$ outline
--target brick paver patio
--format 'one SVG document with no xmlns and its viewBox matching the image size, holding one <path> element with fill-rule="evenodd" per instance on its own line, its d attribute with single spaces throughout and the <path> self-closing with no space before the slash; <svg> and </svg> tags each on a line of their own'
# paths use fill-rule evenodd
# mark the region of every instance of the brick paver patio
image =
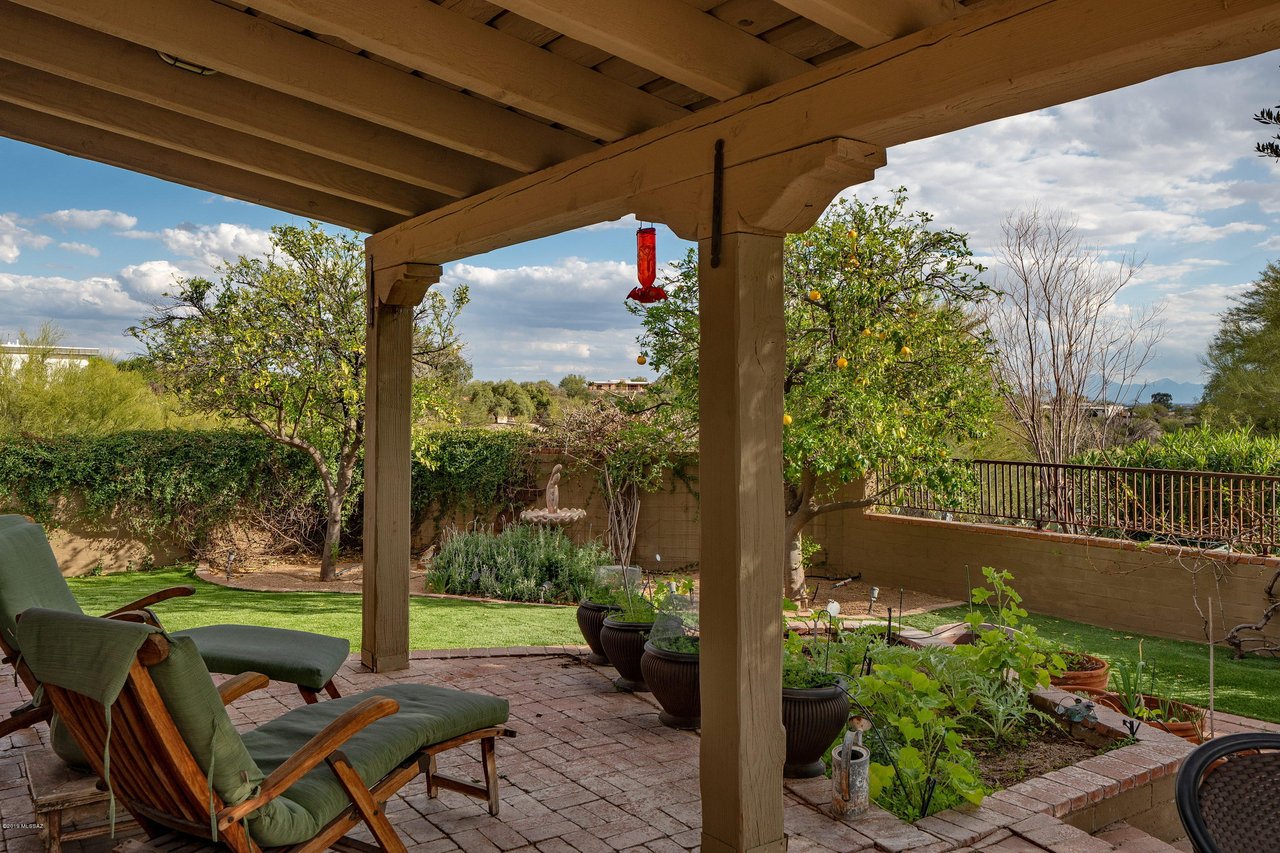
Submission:
<svg viewBox="0 0 1280 853">
<path fill-rule="evenodd" d="M 490 817 L 481 802 L 447 791 L 434 800 L 427 797 L 424 783 L 413 782 L 388 804 L 387 811 L 409 848 L 423 853 L 508 851 L 556 853 L 606 853 L 613 851 L 669 853 L 698 847 L 700 814 L 697 768 L 698 735 L 661 727 L 652 699 L 614 691 L 610 670 L 584 664 L 577 648 L 456 651 L 416 653 L 408 670 L 387 675 L 364 672 L 353 658 L 338 677 L 345 695 L 394 681 L 424 682 L 504 696 L 511 701 L 511 724 L 519 736 L 499 743 L 497 758 L 502 781 L 500 816 Z M 863 821 L 858 828 L 871 833 L 877 825 L 898 835 L 875 839 L 833 820 L 797 794 L 816 792 L 813 782 L 786 794 L 786 824 L 792 853 L 873 850 L 956 850 L 963 846 L 910 828 L 913 836 L 904 838 L 892 819 Z M 40 850 L 20 754 L 46 737 L 43 726 L 0 741 L 0 844 L 13 853 Z M 1058 845 L 1041 842 L 1043 816 L 1026 812 L 974 846 L 1005 851 L 1057 850 Z M 236 702 L 230 712 L 237 725 L 250 725 L 271 719 L 302 701 L 290 685 L 279 684 Z M 478 775 L 477 748 L 464 755 L 453 752 L 440 763 L 456 773 Z M 1116 849 L 1101 839 L 1075 836 L 1069 840 L 1089 851 Z M 8 682 L 0 687 L 0 707 L 12 707 L 20 701 L 18 689 Z M 113 846 L 106 838 L 67 845 L 67 850 L 104 851 Z"/>
</svg>

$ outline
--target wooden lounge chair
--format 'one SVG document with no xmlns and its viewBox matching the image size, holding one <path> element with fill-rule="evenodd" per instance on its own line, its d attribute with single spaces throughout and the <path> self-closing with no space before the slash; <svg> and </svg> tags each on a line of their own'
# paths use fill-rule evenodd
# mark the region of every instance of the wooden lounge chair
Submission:
<svg viewBox="0 0 1280 853">
<path fill-rule="evenodd" d="M 300 631 L 240 625 L 214 625 L 178 632 L 174 635 L 191 637 L 211 671 L 233 675 L 248 671 L 261 672 L 273 680 L 294 683 L 307 703 L 315 702 L 322 690 L 335 699 L 341 694 L 331 679 L 349 655 L 349 643 L 343 639 Z M 83 613 L 62 575 L 42 526 L 21 515 L 0 515 L 0 646 L 4 662 L 12 665 L 33 697 L 39 685 L 24 664 L 15 632 L 15 615 L 31 607 L 58 609 L 74 613 Z M 162 601 L 194 594 L 194 587 L 180 586 L 161 590 L 112 610 L 107 616 L 142 611 Z M 25 706 L 14 711 L 12 718 L 0 723 L 0 737 L 47 717 L 49 712 Z"/>
<path fill-rule="evenodd" d="M 1198 747 L 1182 764 L 1175 783 L 1175 793 L 1178 812 L 1189 839 L 1198 853 L 1269 853 L 1280 849 L 1280 733 L 1251 732 L 1217 737 Z"/>
<path fill-rule="evenodd" d="M 268 683 L 262 675 L 245 673 L 216 688 L 190 638 L 170 637 L 149 625 L 38 609 L 23 613 L 17 629 L 29 666 L 96 771 L 152 839 L 168 839 L 172 835 L 217 842 L 238 853 L 278 847 L 300 853 L 333 847 L 370 849 L 345 834 L 364 822 L 382 850 L 405 850 L 384 811 L 386 800 L 417 775 L 425 772 L 430 794 L 444 787 L 488 800 L 491 815 L 499 810 L 494 740 L 515 734 L 505 727 L 509 704 L 503 699 L 424 685 L 398 684 L 353 696 L 300 707 L 243 735 L 232 726 L 223 704 Z M 435 755 L 479 740 L 485 780 L 483 785 L 439 775 L 435 768 Z"/>
</svg>

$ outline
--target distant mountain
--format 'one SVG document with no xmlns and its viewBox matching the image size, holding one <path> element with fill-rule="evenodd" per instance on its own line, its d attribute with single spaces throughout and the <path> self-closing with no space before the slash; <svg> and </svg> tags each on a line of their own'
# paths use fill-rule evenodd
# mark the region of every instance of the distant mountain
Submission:
<svg viewBox="0 0 1280 853">
<path fill-rule="evenodd" d="M 1202 384 L 1191 382 L 1180 382 L 1167 378 L 1163 378 L 1145 383 L 1135 383 L 1112 391 L 1108 396 L 1112 399 L 1130 405 L 1150 402 L 1151 395 L 1163 392 L 1171 395 L 1174 403 L 1187 405 L 1199 402 L 1203 394 L 1204 388 Z"/>
</svg>

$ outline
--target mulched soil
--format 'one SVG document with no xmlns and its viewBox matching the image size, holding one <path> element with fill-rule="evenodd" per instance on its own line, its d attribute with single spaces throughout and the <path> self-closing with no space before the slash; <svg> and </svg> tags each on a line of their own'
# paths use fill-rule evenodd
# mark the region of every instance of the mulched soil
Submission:
<svg viewBox="0 0 1280 853">
<path fill-rule="evenodd" d="M 1099 748 L 1074 740 L 1053 722 L 1033 722 L 1025 744 L 1004 745 L 994 748 L 981 748 L 969 743 L 976 756 L 983 781 L 992 787 L 1006 788 L 1025 779 L 1038 776 L 1071 765 L 1102 752 Z"/>
</svg>

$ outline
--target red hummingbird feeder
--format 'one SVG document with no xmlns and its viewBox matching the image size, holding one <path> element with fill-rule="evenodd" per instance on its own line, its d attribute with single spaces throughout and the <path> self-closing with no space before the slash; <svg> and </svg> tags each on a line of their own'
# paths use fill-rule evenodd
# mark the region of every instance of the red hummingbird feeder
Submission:
<svg viewBox="0 0 1280 853">
<path fill-rule="evenodd" d="M 663 288 L 654 284 L 657 270 L 656 253 L 656 229 L 652 227 L 642 227 L 636 231 L 637 253 L 637 277 L 641 285 L 630 290 L 627 298 L 643 304 L 648 304 L 667 299 L 668 295 Z"/>
</svg>

